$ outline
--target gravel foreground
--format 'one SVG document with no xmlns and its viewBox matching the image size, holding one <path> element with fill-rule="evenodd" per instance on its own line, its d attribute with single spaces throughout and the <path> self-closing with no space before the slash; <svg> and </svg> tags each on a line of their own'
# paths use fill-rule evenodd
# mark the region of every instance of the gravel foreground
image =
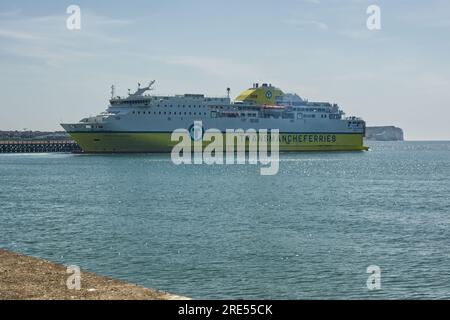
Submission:
<svg viewBox="0 0 450 320">
<path fill-rule="evenodd" d="M 81 286 L 80 290 L 72 289 L 68 289 L 66 282 L 72 273 L 66 273 L 67 267 L 44 260 L 11 252 L 6 250 L 0 249 L 0 300 L 187 300 L 188 298 L 146 288 L 133 284 L 88 272 L 81 270 Z"/>
</svg>

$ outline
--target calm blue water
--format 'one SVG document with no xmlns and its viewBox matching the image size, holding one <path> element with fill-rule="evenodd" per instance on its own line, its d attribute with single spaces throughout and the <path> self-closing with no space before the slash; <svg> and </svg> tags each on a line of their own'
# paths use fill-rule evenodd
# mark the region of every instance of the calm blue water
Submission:
<svg viewBox="0 0 450 320">
<path fill-rule="evenodd" d="M 282 155 L 279 175 L 261 177 L 257 166 L 174 166 L 167 155 L 88 155 L 52 154 L 0 155 L 0 247 L 66 264 L 77 264 L 83 269 L 118 278 L 146 286 L 196 298 L 284 298 L 288 299 L 311 298 L 333 299 L 338 298 L 450 298 L 450 142 L 391 142 L 370 144 L 371 152 L 342 153 L 303 153 Z M 381 269 L 381 290 L 369 291 L 366 286 L 368 265 L 378 265 Z"/>
</svg>

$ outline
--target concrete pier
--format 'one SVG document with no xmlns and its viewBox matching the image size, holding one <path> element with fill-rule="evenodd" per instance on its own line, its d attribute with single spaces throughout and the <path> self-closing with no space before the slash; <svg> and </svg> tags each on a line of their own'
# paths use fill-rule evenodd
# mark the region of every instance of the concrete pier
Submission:
<svg viewBox="0 0 450 320">
<path fill-rule="evenodd" d="M 55 264 L 48 261 L 23 255 L 0 249 L 0 300 L 108 300 L 188 300 L 188 298 L 142 287 L 137 285 L 117 280 L 81 270 L 80 277 L 80 289 L 69 289 L 67 285 L 67 280 L 72 275 L 67 273 L 67 267 L 62 265 Z"/>
<path fill-rule="evenodd" d="M 10 141 L 0 141 L 0 153 L 36 153 L 59 152 L 79 152 L 82 150 L 75 141 L 71 140 L 12 140 Z"/>
</svg>

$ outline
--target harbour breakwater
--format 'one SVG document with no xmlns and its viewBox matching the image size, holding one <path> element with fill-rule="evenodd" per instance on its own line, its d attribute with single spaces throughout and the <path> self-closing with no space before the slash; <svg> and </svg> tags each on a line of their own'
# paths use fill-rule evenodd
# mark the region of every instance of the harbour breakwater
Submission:
<svg viewBox="0 0 450 320">
<path fill-rule="evenodd" d="M 6 141 L 0 141 L 0 153 L 36 153 L 59 152 L 81 152 L 81 148 L 79 146 L 75 141 L 71 140 L 8 140 Z"/>
</svg>

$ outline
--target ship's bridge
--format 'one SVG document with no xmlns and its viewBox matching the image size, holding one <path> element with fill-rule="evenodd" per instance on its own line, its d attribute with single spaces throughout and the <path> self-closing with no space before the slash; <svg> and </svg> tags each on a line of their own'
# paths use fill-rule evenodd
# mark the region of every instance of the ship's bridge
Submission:
<svg viewBox="0 0 450 320">
<path fill-rule="evenodd" d="M 252 88 L 250 88 L 242 92 L 235 100 L 237 102 L 241 102 L 259 105 L 275 105 L 278 98 L 285 94 L 278 88 L 274 87 L 270 84 L 264 83 L 260 86 L 258 83 L 254 83 Z"/>
</svg>

